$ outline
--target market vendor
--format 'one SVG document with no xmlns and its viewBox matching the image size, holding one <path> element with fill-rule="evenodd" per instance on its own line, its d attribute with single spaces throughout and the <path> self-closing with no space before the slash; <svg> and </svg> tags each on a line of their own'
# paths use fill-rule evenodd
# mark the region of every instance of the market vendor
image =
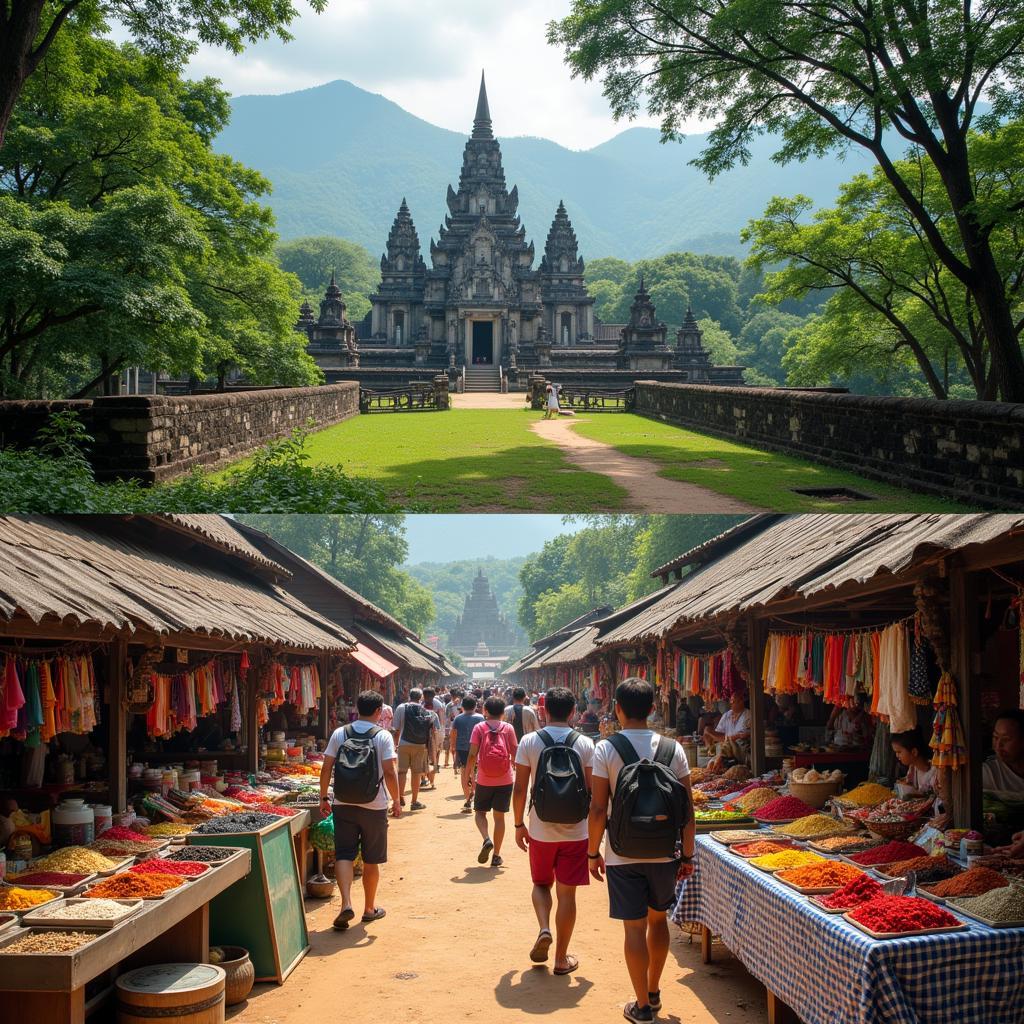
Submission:
<svg viewBox="0 0 1024 1024">
<path fill-rule="evenodd" d="M 745 763 L 749 760 L 749 744 L 751 732 L 750 712 L 746 707 L 746 695 L 742 692 L 734 692 L 731 697 L 729 710 L 722 714 L 716 728 L 707 727 L 704 731 L 703 738 L 707 747 L 717 747 L 717 754 L 712 766 L 716 769 L 722 767 L 726 758 Z"/>
<path fill-rule="evenodd" d="M 866 750 L 870 748 L 873 732 L 873 723 L 865 709 L 863 695 L 859 695 L 852 707 L 836 705 L 826 725 L 826 734 L 832 734 L 832 743 L 845 750 Z"/>
<path fill-rule="evenodd" d="M 589 737 L 595 737 L 600 735 L 600 713 L 601 705 L 600 701 L 591 699 L 587 702 L 586 709 L 583 713 L 580 719 L 580 731 L 585 735 Z"/>
<path fill-rule="evenodd" d="M 993 756 L 987 759 L 982 766 L 982 788 L 985 793 L 994 795 L 1007 794 L 1020 798 L 1024 795 L 1024 710 L 1008 709 L 998 713 L 994 724 L 992 736 Z"/>
<path fill-rule="evenodd" d="M 895 757 L 907 770 L 903 782 L 917 794 L 933 797 L 935 814 L 930 823 L 934 828 L 945 829 L 952 822 L 949 809 L 952 805 L 951 795 L 948 791 L 948 775 L 932 765 L 928 754 L 930 750 L 918 728 L 892 734 L 890 740 Z"/>
</svg>

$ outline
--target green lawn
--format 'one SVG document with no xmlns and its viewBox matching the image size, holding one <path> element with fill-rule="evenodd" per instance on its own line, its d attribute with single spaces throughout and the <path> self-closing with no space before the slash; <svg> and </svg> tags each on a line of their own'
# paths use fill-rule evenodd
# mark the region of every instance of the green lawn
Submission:
<svg viewBox="0 0 1024 1024">
<path fill-rule="evenodd" d="M 529 430 L 529 424 L 540 414 L 525 410 L 505 409 L 363 415 L 311 435 L 306 446 L 313 462 L 338 464 L 351 476 L 375 479 L 385 487 L 397 504 L 417 506 L 432 512 L 486 512 L 493 511 L 564 513 L 595 510 L 622 511 L 627 492 L 601 475 L 578 471 L 557 447 L 546 442 Z"/>
<path fill-rule="evenodd" d="M 607 443 L 626 454 L 650 460 L 660 466 L 660 476 L 696 484 L 774 512 L 921 512 L 932 511 L 965 512 L 969 509 L 953 502 L 894 487 L 841 470 L 758 449 L 631 414 L 610 414 L 582 417 L 575 428 L 583 436 Z M 845 487 L 873 496 L 871 501 L 830 501 L 794 493 L 795 488 Z"/>
</svg>

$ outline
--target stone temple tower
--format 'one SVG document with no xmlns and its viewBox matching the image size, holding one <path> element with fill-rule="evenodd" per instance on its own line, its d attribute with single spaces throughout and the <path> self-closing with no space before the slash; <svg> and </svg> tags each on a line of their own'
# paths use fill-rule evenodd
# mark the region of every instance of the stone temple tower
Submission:
<svg viewBox="0 0 1024 1024">
<path fill-rule="evenodd" d="M 481 642 L 492 656 L 506 656 L 512 653 L 517 645 L 516 632 L 498 608 L 497 600 L 482 569 L 478 569 L 470 593 L 466 596 L 464 611 L 450 636 L 450 646 L 463 657 L 474 657 Z"/>
</svg>

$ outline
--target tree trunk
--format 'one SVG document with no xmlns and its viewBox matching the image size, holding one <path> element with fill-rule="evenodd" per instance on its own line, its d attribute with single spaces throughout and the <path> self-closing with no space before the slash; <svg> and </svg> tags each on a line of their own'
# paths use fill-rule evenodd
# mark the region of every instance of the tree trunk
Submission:
<svg viewBox="0 0 1024 1024">
<path fill-rule="evenodd" d="M 14 0 L 9 9 L 6 22 L 0 29 L 0 149 L 3 145 L 6 130 L 25 82 L 33 67 L 33 47 L 39 32 L 41 18 L 45 0 Z"/>
<path fill-rule="evenodd" d="M 972 292 L 988 343 L 991 366 L 991 378 L 1004 402 L 1024 403 L 1024 353 L 1015 329 L 1011 308 L 1005 292 L 1005 283 L 997 267 L 988 241 L 980 240 L 977 250 L 970 253 L 970 259 L 978 274 L 978 283 Z"/>
</svg>

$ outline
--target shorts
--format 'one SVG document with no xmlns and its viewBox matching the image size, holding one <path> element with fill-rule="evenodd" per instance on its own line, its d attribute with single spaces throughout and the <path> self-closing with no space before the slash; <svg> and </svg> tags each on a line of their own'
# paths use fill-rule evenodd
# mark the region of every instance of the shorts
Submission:
<svg viewBox="0 0 1024 1024">
<path fill-rule="evenodd" d="M 648 910 L 666 911 L 674 905 L 676 898 L 678 863 L 673 861 L 658 863 L 641 863 L 607 866 L 606 871 L 611 918 L 621 920 L 637 920 L 647 917 Z"/>
<path fill-rule="evenodd" d="M 484 812 L 493 811 L 507 814 L 510 808 L 513 788 L 512 784 L 500 786 L 485 786 L 477 784 L 475 789 L 474 804 L 474 810 Z"/>
<path fill-rule="evenodd" d="M 587 852 L 588 840 L 547 842 L 535 840 L 531 837 L 528 847 L 529 858 L 532 881 L 535 885 L 549 886 L 556 881 L 562 885 L 577 886 L 589 884 L 589 870 Z"/>
<path fill-rule="evenodd" d="M 427 750 L 426 745 L 418 745 L 404 744 L 397 748 L 398 771 L 402 773 L 410 771 L 425 773 L 428 767 Z"/>
<path fill-rule="evenodd" d="M 357 805 L 336 805 L 333 809 L 335 855 L 337 860 L 354 861 L 361 850 L 363 862 L 367 864 L 381 864 L 387 862 L 388 809 L 373 809 Z"/>
<path fill-rule="evenodd" d="M 456 768 L 463 768 L 467 765 L 469 757 L 469 750 L 460 750 L 456 749 L 455 754 L 455 759 L 454 763 Z"/>
<path fill-rule="evenodd" d="M 443 748 L 442 748 L 444 752 L 450 752 L 450 737 L 446 737 L 443 742 Z"/>
</svg>

